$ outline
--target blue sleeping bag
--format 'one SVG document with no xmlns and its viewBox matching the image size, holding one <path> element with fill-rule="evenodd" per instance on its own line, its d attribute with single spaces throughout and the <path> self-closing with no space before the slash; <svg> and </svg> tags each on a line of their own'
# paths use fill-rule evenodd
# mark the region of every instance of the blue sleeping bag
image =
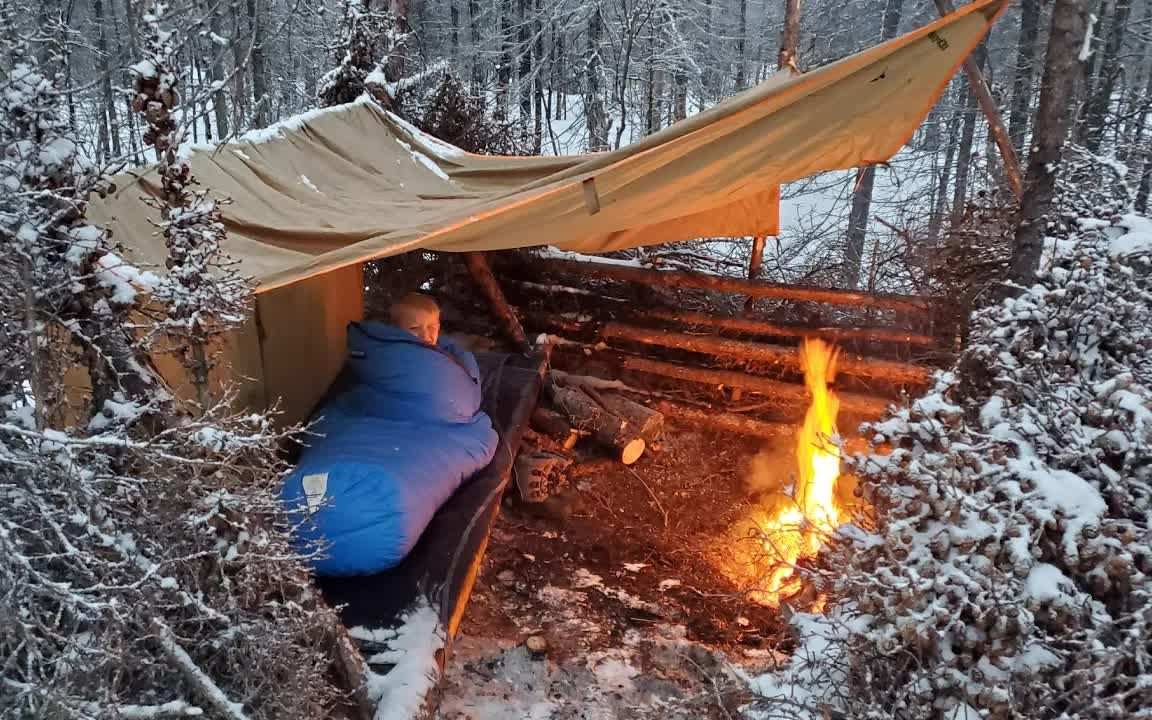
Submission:
<svg viewBox="0 0 1152 720">
<path fill-rule="evenodd" d="M 433 348 L 404 330 L 383 323 L 363 322 L 348 325 L 348 359 L 340 380 L 315 414 L 311 431 L 319 436 L 308 438 L 297 467 L 287 478 L 281 495 L 290 508 L 305 516 L 296 531 L 297 544 L 306 551 L 322 546 L 313 568 L 321 575 L 366 575 L 395 566 L 410 552 L 438 509 L 465 480 L 490 463 L 499 440 L 490 420 L 480 409 L 482 391 L 476 358 L 443 339 Z"/>
</svg>

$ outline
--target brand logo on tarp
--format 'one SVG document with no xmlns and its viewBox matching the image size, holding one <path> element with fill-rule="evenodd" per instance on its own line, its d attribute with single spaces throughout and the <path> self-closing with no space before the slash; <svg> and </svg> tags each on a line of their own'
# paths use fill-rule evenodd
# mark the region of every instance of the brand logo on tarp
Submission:
<svg viewBox="0 0 1152 720">
<path fill-rule="evenodd" d="M 926 36 L 931 40 L 932 40 L 941 51 L 947 50 L 950 46 L 948 41 L 933 30 Z"/>
</svg>

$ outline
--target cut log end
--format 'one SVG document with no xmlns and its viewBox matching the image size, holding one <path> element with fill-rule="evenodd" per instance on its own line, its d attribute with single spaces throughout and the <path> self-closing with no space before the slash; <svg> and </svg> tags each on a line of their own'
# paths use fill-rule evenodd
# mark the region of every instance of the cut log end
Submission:
<svg viewBox="0 0 1152 720">
<path fill-rule="evenodd" d="M 621 451 L 621 462 L 625 465 L 632 465 L 642 456 L 646 448 L 646 442 L 641 438 L 636 438 L 625 445 Z"/>
</svg>

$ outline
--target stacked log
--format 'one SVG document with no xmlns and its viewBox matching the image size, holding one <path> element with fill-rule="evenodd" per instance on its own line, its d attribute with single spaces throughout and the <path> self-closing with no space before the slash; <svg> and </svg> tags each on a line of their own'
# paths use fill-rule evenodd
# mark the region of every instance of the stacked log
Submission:
<svg viewBox="0 0 1152 720">
<path fill-rule="evenodd" d="M 639 424 L 609 409 L 607 401 L 598 402 L 592 395 L 597 393 L 589 388 L 564 387 L 553 384 L 550 389 L 551 398 L 557 408 L 570 418 L 573 425 L 591 434 L 597 443 L 612 449 L 626 466 L 632 464 L 643 454 L 647 441 L 641 434 L 642 429 L 650 430 L 662 422 L 662 418 L 656 419 L 659 414 L 619 397 L 612 403 L 623 410 L 625 402 L 635 407 L 629 409 L 635 418 L 642 418 Z"/>
</svg>

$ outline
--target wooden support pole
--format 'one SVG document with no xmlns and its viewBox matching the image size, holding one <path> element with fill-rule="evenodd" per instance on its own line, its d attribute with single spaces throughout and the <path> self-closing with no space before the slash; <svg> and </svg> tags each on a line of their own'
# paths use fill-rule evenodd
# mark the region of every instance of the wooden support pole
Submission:
<svg viewBox="0 0 1152 720">
<path fill-rule="evenodd" d="M 781 365 L 798 372 L 801 368 L 799 348 L 751 342 L 707 335 L 698 335 L 653 329 L 616 322 L 608 322 L 601 331 L 604 339 L 616 339 L 713 355 L 720 355 Z M 836 364 L 839 373 L 900 384 L 923 385 L 928 381 L 929 369 L 907 363 L 869 358 L 842 352 Z"/>
<path fill-rule="evenodd" d="M 465 254 L 469 271 L 478 286 L 489 302 L 497 317 L 502 322 L 509 337 L 519 349 L 526 351 L 530 348 L 524 330 L 504 295 L 495 277 L 485 254 L 481 252 L 470 252 Z"/>
<path fill-rule="evenodd" d="M 894 329 L 872 327 L 812 326 L 778 323 L 750 318 L 715 315 L 695 312 L 653 309 L 636 311 L 628 316 L 642 320 L 652 320 L 706 328 L 729 330 L 756 335 L 791 337 L 811 336 L 834 341 L 854 341 L 888 343 L 901 343 L 919 346 L 936 346 L 939 340 L 929 335 Z"/>
<path fill-rule="evenodd" d="M 890 294 L 872 294 L 858 291 L 774 283 L 715 275 L 677 271 L 663 271 L 592 261 L 543 258 L 539 260 L 539 268 L 562 274 L 587 276 L 666 287 L 703 289 L 757 297 L 864 307 L 873 307 L 906 312 L 925 313 L 931 309 L 931 300 L 922 297 Z"/>
<path fill-rule="evenodd" d="M 781 406 L 795 408 L 797 418 L 810 401 L 807 390 L 802 385 L 783 382 L 764 377 L 736 371 L 710 369 L 673 363 L 632 355 L 621 355 L 620 364 L 623 369 L 679 380 L 714 386 L 723 386 L 741 388 L 764 395 Z M 841 412 L 878 418 L 883 415 L 890 401 L 881 398 L 858 393 L 837 392 Z"/>
<path fill-rule="evenodd" d="M 785 0 L 785 18 L 778 58 L 778 70 L 787 66 L 797 70 L 797 57 L 796 48 L 799 36 L 800 26 L 800 0 Z"/>
<path fill-rule="evenodd" d="M 753 238 L 748 274 L 748 280 L 753 281 L 758 281 L 762 265 L 763 255 L 766 237 L 761 235 Z M 753 309 L 756 297 L 749 295 L 745 302 L 744 308 L 745 312 L 749 312 Z"/>
<path fill-rule="evenodd" d="M 708 429 L 721 432 L 738 434 L 766 439 L 786 437 L 795 432 L 796 425 L 787 423 L 772 423 L 749 416 L 718 412 L 708 408 L 700 408 L 667 401 L 658 401 L 655 408 L 666 416 L 670 422 L 697 430 Z"/>
<path fill-rule="evenodd" d="M 970 54 L 962 64 L 971 89 L 975 95 L 989 125 L 990 132 L 1002 156 L 1006 180 L 1012 193 L 1019 202 L 1023 196 L 1023 174 L 1021 170 L 1020 163 L 1006 127 L 982 73 L 974 58 Z M 950 0 L 934 0 L 941 17 L 947 15 L 955 11 L 955 7 Z"/>
</svg>

